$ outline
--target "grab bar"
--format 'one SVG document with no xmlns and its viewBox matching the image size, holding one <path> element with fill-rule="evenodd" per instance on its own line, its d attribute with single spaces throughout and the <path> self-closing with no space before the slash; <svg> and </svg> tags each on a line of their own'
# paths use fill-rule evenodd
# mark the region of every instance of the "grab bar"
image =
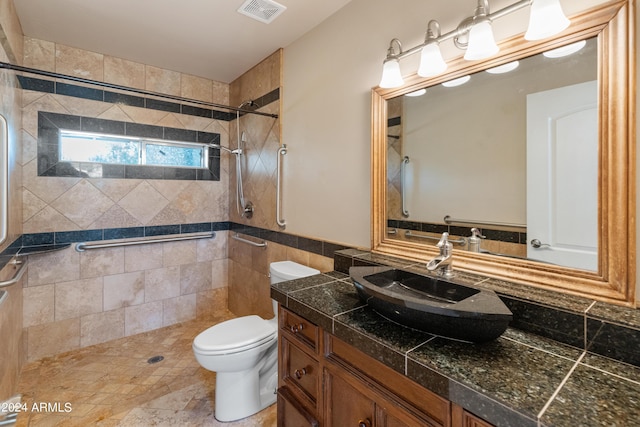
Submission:
<svg viewBox="0 0 640 427">
<path fill-rule="evenodd" d="M 286 227 L 286 221 L 283 219 L 281 219 L 281 183 L 282 163 L 281 159 L 283 155 L 286 155 L 287 151 L 286 143 L 281 146 L 283 147 L 279 147 L 277 151 L 277 165 L 276 188 L 276 221 L 278 226 L 282 227 Z"/>
<path fill-rule="evenodd" d="M 1 176 L 2 182 L 2 188 L 0 188 L 0 245 L 6 241 L 8 234 L 8 204 L 9 182 L 8 136 L 7 122 L 4 116 L 0 115 L 0 142 L 1 146 L 0 159 L 0 167 L 2 170 Z"/>
<path fill-rule="evenodd" d="M 108 248 L 156 243 L 160 243 L 176 241 L 192 240 L 196 239 L 213 238 L 217 235 L 214 231 L 206 234 L 184 235 L 163 238 L 136 240 L 123 241 L 108 243 L 103 243 L 89 244 L 85 242 L 77 243 L 75 247 L 75 251 L 81 252 L 92 249 Z"/>
<path fill-rule="evenodd" d="M 478 221 L 463 219 L 457 219 L 453 218 L 449 215 L 444 216 L 444 222 L 447 224 L 457 223 L 473 225 L 481 225 L 498 226 L 502 226 L 518 228 L 527 228 L 526 224 L 508 223 L 502 222 L 482 221 Z"/>
<path fill-rule="evenodd" d="M 406 207 L 406 166 L 410 161 L 409 156 L 404 156 L 403 160 L 401 164 L 401 192 L 402 214 L 405 217 L 409 217 L 409 213 Z"/>
<path fill-rule="evenodd" d="M 4 290 L 3 290 L 1 291 L 0 292 L 0 306 L 2 305 L 8 296 L 8 292 Z"/>
<path fill-rule="evenodd" d="M 406 230 L 405 235 L 407 237 L 413 237 L 426 239 L 435 240 L 440 240 L 441 236 L 437 236 L 420 235 L 412 234 L 410 230 Z M 460 239 L 452 240 L 454 239 L 449 239 L 448 241 L 454 244 L 464 245 L 468 244 L 466 238 L 462 237 Z"/>
<path fill-rule="evenodd" d="M 12 264 L 16 270 L 14 274 L 13 278 L 9 279 L 10 280 L 0 282 L 0 288 L 7 287 L 12 285 L 20 281 L 26 269 L 27 262 L 20 260 L 13 260 L 8 264 Z"/>
<path fill-rule="evenodd" d="M 266 248 L 267 246 L 267 242 L 263 239 L 261 243 L 250 241 L 252 240 L 245 239 L 239 236 L 237 232 L 231 236 L 231 237 L 236 240 L 246 243 L 255 247 L 261 247 Z"/>
</svg>

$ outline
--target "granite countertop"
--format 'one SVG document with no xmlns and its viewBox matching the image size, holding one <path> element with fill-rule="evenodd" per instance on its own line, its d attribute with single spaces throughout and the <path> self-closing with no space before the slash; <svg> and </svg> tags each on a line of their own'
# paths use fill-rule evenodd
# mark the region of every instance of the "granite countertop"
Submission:
<svg viewBox="0 0 640 427">
<path fill-rule="evenodd" d="M 474 344 L 451 340 L 401 326 L 382 317 L 360 300 L 348 275 L 336 271 L 272 285 L 271 296 L 284 306 L 409 378 L 497 426 L 640 426 L 640 368 L 576 348 L 532 333 L 510 327 L 498 340 L 483 344 Z"/>
</svg>

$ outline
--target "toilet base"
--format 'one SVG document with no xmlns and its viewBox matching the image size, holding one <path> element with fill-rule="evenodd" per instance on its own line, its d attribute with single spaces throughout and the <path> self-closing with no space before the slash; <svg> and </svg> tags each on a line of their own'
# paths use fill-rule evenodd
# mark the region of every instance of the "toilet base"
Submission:
<svg viewBox="0 0 640 427">
<path fill-rule="evenodd" d="M 224 372 L 216 374 L 216 390 L 214 416 L 216 420 L 227 423 L 251 416 L 276 403 L 276 394 L 277 376 L 274 372 L 273 380 L 269 381 L 262 387 L 257 384 L 258 376 L 250 371 L 242 372 Z M 225 390 L 219 394 L 218 390 Z M 249 374 L 252 378 L 246 378 Z"/>
<path fill-rule="evenodd" d="M 274 350 L 278 347 L 274 346 L 263 360 L 261 366 L 246 371 L 236 372 L 216 372 L 216 379 L 215 407 L 214 414 L 215 419 L 221 422 L 227 422 L 236 421 L 250 416 L 270 406 L 276 402 L 277 382 L 277 354 Z"/>
</svg>

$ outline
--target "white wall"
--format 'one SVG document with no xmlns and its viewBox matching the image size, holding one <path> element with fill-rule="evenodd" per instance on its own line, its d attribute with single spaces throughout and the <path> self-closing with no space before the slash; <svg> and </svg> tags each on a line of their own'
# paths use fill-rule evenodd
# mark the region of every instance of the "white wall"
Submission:
<svg viewBox="0 0 640 427">
<path fill-rule="evenodd" d="M 284 216 L 287 222 L 287 232 L 362 247 L 370 246 L 370 89 L 378 84 L 382 65 L 390 40 L 397 36 L 407 49 L 422 42 L 428 19 L 438 19 L 445 33 L 454 28 L 462 18 L 473 13 L 475 2 L 471 0 L 440 1 L 434 0 L 406 0 L 395 2 L 380 0 L 352 0 L 349 4 L 284 50 L 282 140 L 289 148 L 284 165 Z M 498 40 L 525 30 L 529 11 L 525 9 L 495 22 L 494 29 Z M 605 0 L 562 0 L 562 6 L 568 15 L 589 8 Z M 402 61 L 403 74 L 410 75 L 417 67 L 418 54 Z M 461 55 L 449 40 L 441 45 L 446 59 Z M 497 10 L 513 2 L 507 0 L 491 1 L 492 10 Z"/>
</svg>

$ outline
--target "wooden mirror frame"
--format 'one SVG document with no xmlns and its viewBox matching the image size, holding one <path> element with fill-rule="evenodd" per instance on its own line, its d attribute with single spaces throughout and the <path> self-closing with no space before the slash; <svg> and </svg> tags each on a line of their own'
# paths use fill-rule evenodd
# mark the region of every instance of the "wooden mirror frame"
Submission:
<svg viewBox="0 0 640 427">
<path fill-rule="evenodd" d="M 392 89 L 373 88 L 372 93 L 372 167 L 371 171 L 372 197 L 372 252 L 423 261 L 427 261 L 438 253 L 434 245 L 387 238 L 387 100 L 429 86 L 539 53 L 569 43 L 597 36 L 598 44 L 599 120 L 599 153 L 598 201 L 599 208 L 598 271 L 594 272 L 524 260 L 475 253 L 454 249 L 453 262 L 454 270 L 466 271 L 501 279 L 628 306 L 635 306 L 636 268 L 636 207 L 635 106 L 636 86 L 635 27 L 635 0 L 619 0 L 606 3 L 572 17 L 570 27 L 554 39 L 531 42 L 527 41 L 520 35 L 500 43 L 501 55 L 481 62 L 469 62 L 459 58 L 449 62 L 449 68 L 446 74 L 426 79 L 415 74 L 405 79 L 403 87 Z"/>
</svg>

